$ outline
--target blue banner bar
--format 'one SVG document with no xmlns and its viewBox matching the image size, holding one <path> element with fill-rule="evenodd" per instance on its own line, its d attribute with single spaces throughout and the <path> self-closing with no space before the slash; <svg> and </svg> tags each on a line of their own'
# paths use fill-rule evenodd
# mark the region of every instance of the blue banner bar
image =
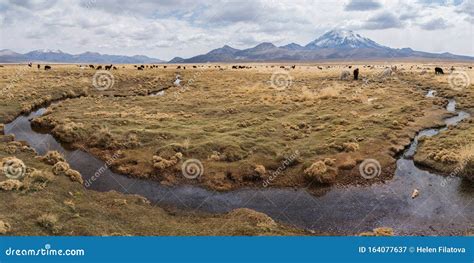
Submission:
<svg viewBox="0 0 474 263">
<path fill-rule="evenodd" d="M 11 262 L 293 262 L 435 262 L 459 262 L 474 263 L 474 237 L 1 237 L 0 242 L 0 262 L 4 263 Z"/>
</svg>

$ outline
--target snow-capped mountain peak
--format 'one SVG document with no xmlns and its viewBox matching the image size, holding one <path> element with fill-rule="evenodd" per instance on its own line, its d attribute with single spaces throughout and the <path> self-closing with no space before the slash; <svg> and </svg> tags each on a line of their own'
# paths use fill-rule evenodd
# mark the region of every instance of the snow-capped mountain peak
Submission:
<svg viewBox="0 0 474 263">
<path fill-rule="evenodd" d="M 345 30 L 338 29 L 327 32 L 320 37 L 306 45 L 306 48 L 312 49 L 325 48 L 347 49 L 358 48 L 383 48 L 385 47 L 367 38 L 355 33 L 351 30 Z"/>
</svg>

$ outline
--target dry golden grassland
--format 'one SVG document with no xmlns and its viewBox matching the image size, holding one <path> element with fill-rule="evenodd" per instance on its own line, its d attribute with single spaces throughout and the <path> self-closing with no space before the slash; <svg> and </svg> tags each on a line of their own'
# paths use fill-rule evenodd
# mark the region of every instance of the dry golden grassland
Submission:
<svg viewBox="0 0 474 263">
<path fill-rule="evenodd" d="M 114 85 L 104 90 L 97 90 L 90 83 L 96 70 L 82 69 L 75 65 L 54 65 L 51 71 L 6 65 L 0 69 L 0 87 L 4 87 L 0 104 L 0 123 L 7 123 L 20 114 L 51 101 L 68 98 L 50 107 L 43 116 L 32 121 L 34 126 L 48 129 L 57 139 L 76 147 L 82 147 L 105 160 L 119 153 L 112 164 L 112 169 L 130 176 L 159 181 L 166 185 L 195 184 L 218 190 L 229 190 L 245 186 L 258 187 L 308 187 L 314 191 L 336 185 L 365 184 L 389 180 L 394 174 L 396 157 L 421 129 L 443 124 L 442 119 L 450 115 L 445 109 L 446 99 L 424 97 L 429 89 L 436 89 L 439 96 L 456 98 L 461 109 L 472 112 L 474 105 L 472 85 L 462 90 L 450 88 L 448 75 L 433 76 L 433 65 L 398 63 L 398 71 L 390 77 L 380 77 L 385 65 L 380 64 L 372 68 L 360 64 L 360 81 L 338 80 L 342 65 L 297 65 L 295 69 L 282 69 L 272 64 L 249 64 L 249 69 L 231 69 L 231 65 L 207 65 L 178 69 L 173 65 L 140 71 L 129 64 L 113 71 Z M 35 157 L 34 151 L 9 136 L 1 136 L 0 158 L 16 157 L 24 161 L 30 171 L 20 186 L 8 181 L 0 195 L 3 201 L 0 207 L 0 229 L 11 235 L 219 235 L 304 234 L 298 230 L 277 224 L 264 215 L 250 210 L 238 210 L 225 215 L 188 214 L 180 212 L 176 215 L 150 205 L 142 198 L 113 192 L 101 193 L 84 189 L 79 183 L 71 180 L 78 177 L 57 163 L 53 174 L 54 162 L 47 163 Z M 472 144 L 472 121 L 468 121 L 422 143 L 417 160 L 438 169 L 435 153 L 443 149 L 453 152 L 457 159 L 465 158 L 473 148 L 459 147 Z M 382 175 L 369 181 L 359 175 L 358 164 L 368 158 L 378 159 L 382 168 Z M 185 178 L 181 171 L 181 164 L 188 159 L 197 159 L 203 164 L 204 173 L 196 179 Z M 167 89 L 161 96 L 146 96 L 163 88 Z M 182 80 L 180 86 L 174 85 L 177 74 Z M 425 74 L 420 74 L 424 67 L 432 68 Z M 469 72 L 465 65 L 454 65 Z M 275 71 L 281 81 L 275 82 Z"/>
<path fill-rule="evenodd" d="M 118 90 L 126 90 L 130 79 L 138 79 L 142 76 L 166 75 L 170 88 L 161 96 L 112 97 L 108 96 L 91 96 L 68 100 L 50 108 L 44 116 L 33 121 L 34 125 L 49 129 L 61 141 L 85 148 L 104 159 L 108 159 L 119 150 L 120 156 L 113 163 L 114 170 L 132 176 L 157 180 L 165 184 L 199 184 L 216 190 L 227 190 L 245 186 L 261 187 L 291 155 L 297 157 L 273 178 L 269 185 L 279 187 L 288 186 L 317 188 L 333 184 L 364 184 L 368 181 L 359 175 L 357 164 L 367 158 L 376 158 L 381 164 L 384 173 L 377 180 L 390 179 L 393 174 L 396 154 L 400 152 L 420 129 L 440 124 L 446 112 L 443 107 L 448 102 L 443 99 L 427 99 L 424 94 L 432 87 L 425 81 L 434 77 L 404 70 L 388 78 L 378 77 L 384 67 L 361 70 L 362 77 L 369 77 L 368 81 L 339 81 L 340 68 L 322 69 L 303 65 L 291 70 L 282 70 L 291 81 L 283 82 L 289 86 L 278 87 L 272 86 L 272 74 L 281 69 L 263 65 L 255 65 L 250 69 L 237 69 L 197 68 L 135 71 L 130 69 L 113 72 Z M 204 173 L 194 181 L 186 178 L 181 175 L 181 164 L 188 159 L 198 159 L 203 163 Z M 180 74 L 182 87 L 173 87 L 174 76 Z"/>
<path fill-rule="evenodd" d="M 445 89 L 439 89 L 438 96 L 441 96 L 455 99 L 457 103 L 456 108 L 470 113 L 471 117 L 456 126 L 449 126 L 447 130 L 436 136 L 431 138 L 427 138 L 421 141 L 418 151 L 414 159 L 416 163 L 445 175 L 465 177 L 474 182 L 474 121 L 473 117 L 474 113 L 474 70 L 470 69 L 464 69 L 464 77 L 457 80 L 463 80 L 456 86 L 451 84 Z M 445 84 L 446 80 L 434 79 L 438 81 L 431 84 L 435 87 Z"/>
<path fill-rule="evenodd" d="M 66 169 L 67 165 L 54 155 L 41 159 L 33 150 L 22 142 L 13 141 L 15 137 L 3 135 L 3 125 L 21 113 L 29 111 L 33 108 L 61 98 L 99 95 L 91 86 L 91 81 L 94 71 L 83 71 L 74 66 L 53 66 L 53 71 L 39 71 L 22 66 L 6 66 L 0 69 L 2 93 L 0 120 L 0 159 L 3 162 L 14 159 L 21 159 L 27 167 L 26 176 L 21 181 L 9 179 L 0 171 L 0 235 L 304 235 L 308 233 L 275 222 L 264 214 L 247 209 L 238 209 L 223 215 L 212 215 L 178 211 L 170 212 L 151 204 L 142 197 L 112 192 L 103 193 L 85 189 L 76 179 L 74 170 Z M 122 96 L 147 93 L 157 89 L 161 85 L 158 74 L 154 76 L 138 72 L 118 86 L 103 92 Z M 174 72 L 163 72 L 161 76 L 165 78 L 167 74 L 174 77 Z"/>
</svg>

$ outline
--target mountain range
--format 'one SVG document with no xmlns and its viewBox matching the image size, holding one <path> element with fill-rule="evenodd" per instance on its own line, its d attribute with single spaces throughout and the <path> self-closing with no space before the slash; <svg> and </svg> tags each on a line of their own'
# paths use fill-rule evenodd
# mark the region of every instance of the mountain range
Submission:
<svg viewBox="0 0 474 263">
<path fill-rule="evenodd" d="M 455 55 L 447 52 L 438 54 L 412 50 L 411 48 L 406 48 L 396 49 L 381 45 L 370 39 L 362 36 L 350 30 L 333 30 L 324 34 L 315 40 L 304 46 L 293 43 L 279 47 L 267 42 L 262 43 L 252 48 L 240 50 L 226 45 L 221 48 L 215 49 L 206 54 L 200 55 L 186 59 L 180 58 L 175 58 L 170 61 L 172 63 L 194 63 L 217 62 L 276 61 L 307 61 L 330 60 L 353 60 L 376 59 L 400 59 L 404 58 L 417 59 L 463 60 L 474 60 L 474 57 Z"/>
<path fill-rule="evenodd" d="M 43 62 L 66 63 L 116 63 L 120 64 L 135 63 L 162 63 L 166 61 L 139 55 L 133 56 L 112 55 L 102 54 L 95 52 L 87 52 L 75 55 L 70 54 L 63 52 L 60 50 L 37 50 L 22 54 L 6 49 L 0 51 L 0 62 L 6 63 L 21 62 Z"/>
<path fill-rule="evenodd" d="M 167 63 L 195 63 L 218 62 L 253 62 L 276 61 L 310 61 L 333 60 L 358 60 L 381 59 L 425 59 L 448 60 L 466 60 L 473 61 L 474 57 L 457 55 L 449 53 L 429 53 L 406 48 L 396 49 L 381 45 L 370 39 L 362 36 L 350 30 L 340 30 L 336 29 L 328 32 L 304 46 L 295 43 L 291 43 L 283 46 L 277 46 L 268 42 L 261 43 L 254 47 L 246 49 L 236 49 L 227 45 L 213 50 L 207 53 L 188 58 L 175 57 Z M 0 51 L 0 62 L 26 62 L 33 61 L 65 63 L 165 63 L 165 61 L 145 56 L 130 56 L 110 55 L 88 52 L 76 55 L 65 53 L 59 50 L 38 50 L 22 54 L 5 49 Z"/>
</svg>

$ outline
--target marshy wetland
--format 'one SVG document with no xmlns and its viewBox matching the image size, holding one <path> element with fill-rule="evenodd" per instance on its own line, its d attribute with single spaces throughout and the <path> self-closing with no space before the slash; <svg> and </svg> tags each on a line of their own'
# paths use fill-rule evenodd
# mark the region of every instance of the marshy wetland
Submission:
<svg viewBox="0 0 474 263">
<path fill-rule="evenodd" d="M 360 80 L 340 80 L 340 73 L 346 65 L 334 63 L 285 65 L 275 64 L 248 64 L 242 69 L 235 69 L 229 64 L 168 65 L 138 70 L 132 65 L 120 65 L 117 70 L 102 72 L 105 79 L 98 79 L 96 70 L 75 65 L 52 65 L 52 70 L 46 71 L 21 65 L 6 65 L 0 69 L 2 92 L 0 120 L 4 134 L 0 144 L 0 156 L 4 165 L 14 160 L 24 163 L 24 176 L 18 182 L 1 175 L 3 204 L 0 209 L 0 220 L 4 222 L 5 234 L 24 235 L 326 235 L 388 234 L 405 235 L 468 235 L 474 232 L 473 196 L 474 146 L 472 115 L 474 107 L 473 84 L 462 80 L 472 80 L 474 72 L 467 63 L 442 63 L 446 71 L 452 66 L 464 73 L 453 80 L 454 74 L 434 75 L 434 63 L 391 63 L 398 68 L 389 75 L 384 74 L 387 63 L 362 62 L 351 65 L 360 69 Z"/>
</svg>

